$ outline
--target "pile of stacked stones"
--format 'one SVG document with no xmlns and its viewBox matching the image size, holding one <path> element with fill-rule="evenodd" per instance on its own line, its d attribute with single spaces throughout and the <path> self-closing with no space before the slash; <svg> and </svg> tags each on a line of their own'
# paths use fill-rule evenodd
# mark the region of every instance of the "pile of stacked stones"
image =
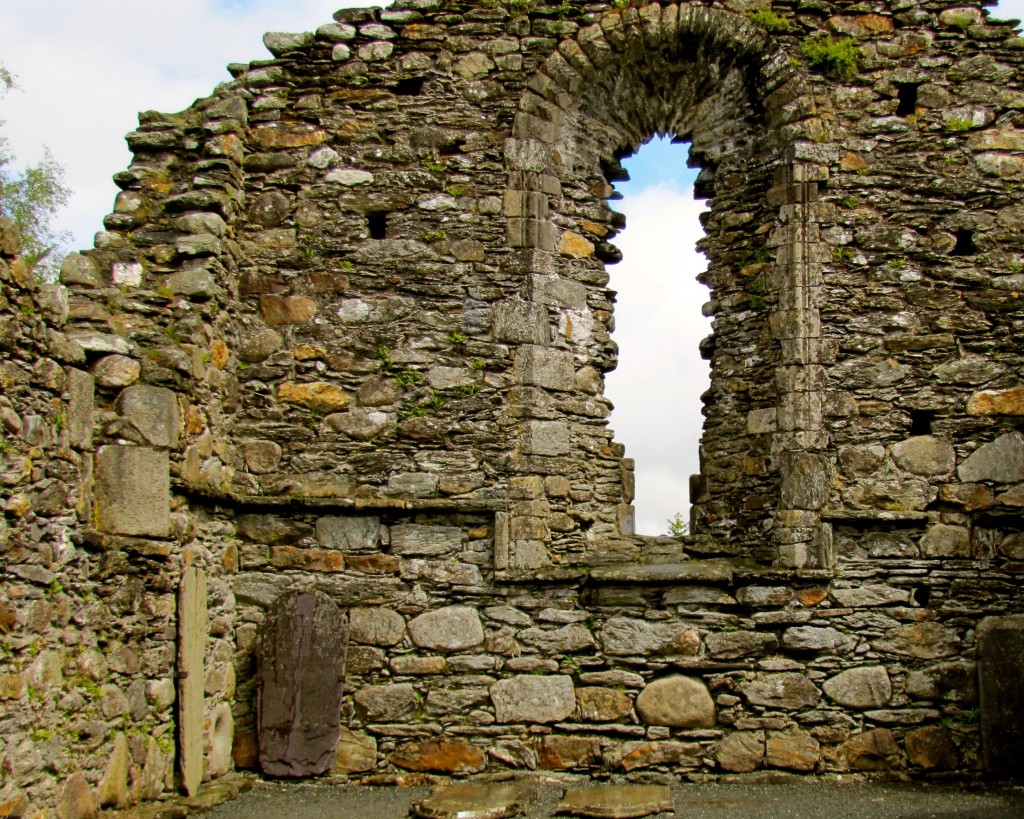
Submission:
<svg viewBox="0 0 1024 819">
<path fill-rule="evenodd" d="M 255 659 L 264 619 L 293 590 L 319 590 L 346 612 L 350 637 L 334 771 L 358 778 L 534 769 L 612 772 L 636 777 L 727 774 L 764 769 L 968 774 L 1012 758 L 984 685 L 1002 673 L 999 657 L 984 647 L 994 619 L 1020 612 L 1019 575 L 1024 566 L 1023 41 L 977 6 L 930 3 L 500 4 L 411 0 L 403 7 L 345 10 L 313 33 L 266 35 L 272 59 L 229 66 L 233 79 L 178 115 L 152 112 L 128 136 L 134 159 L 93 249 L 67 257 L 59 284 L 35 287 L 3 225 L 3 804 L 86 816 L 95 805 L 124 806 L 176 787 L 175 755 L 203 757 L 204 776 L 259 766 Z M 615 367 L 614 296 L 606 267 L 623 221 L 608 208 L 620 158 L 656 132 L 691 140 L 700 194 L 710 200 L 703 243 L 715 333 L 701 346 L 711 363 L 701 474 L 693 479 L 693 534 L 683 539 L 638 537 L 632 529 L 633 465 L 609 428 L 602 374 Z M 179 742 L 174 677 L 203 675 L 205 711 Z M 206 606 L 178 610 L 178 585 L 187 567 L 207 575 Z M 178 630 L 207 631 L 203 669 L 177 659 Z M 1021 626 L 997 619 L 1007 646 Z"/>
</svg>

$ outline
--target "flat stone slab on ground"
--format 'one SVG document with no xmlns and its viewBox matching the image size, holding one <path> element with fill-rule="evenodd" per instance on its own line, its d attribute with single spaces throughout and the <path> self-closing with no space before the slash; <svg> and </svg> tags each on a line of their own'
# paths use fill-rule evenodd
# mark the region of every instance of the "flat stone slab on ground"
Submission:
<svg viewBox="0 0 1024 819">
<path fill-rule="evenodd" d="M 508 784 L 486 784 L 461 783 L 435 787 L 428 797 L 412 805 L 412 815 L 421 819 L 500 819 L 524 815 L 538 795 L 536 787 L 528 783 Z"/>
<path fill-rule="evenodd" d="M 596 819 L 628 819 L 632 817 L 642 817 L 661 812 L 673 812 L 673 801 L 669 787 L 660 785 L 610 785 L 590 787 L 569 787 L 557 808 L 556 813 Z"/>
</svg>

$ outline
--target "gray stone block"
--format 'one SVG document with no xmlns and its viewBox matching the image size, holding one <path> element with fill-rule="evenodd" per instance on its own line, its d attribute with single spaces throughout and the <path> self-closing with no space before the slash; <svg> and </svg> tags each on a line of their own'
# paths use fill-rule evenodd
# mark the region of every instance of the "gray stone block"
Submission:
<svg viewBox="0 0 1024 819">
<path fill-rule="evenodd" d="M 538 386 L 554 390 L 572 390 L 574 383 L 574 369 L 571 351 L 535 345 L 523 345 L 516 352 L 514 375 L 517 383 Z"/>
<path fill-rule="evenodd" d="M 326 516 L 316 519 L 316 539 L 323 548 L 340 550 L 344 552 L 361 553 L 376 552 L 379 547 L 382 531 L 379 517 L 347 517 Z"/>
<path fill-rule="evenodd" d="M 551 332 L 547 309 L 542 305 L 531 302 L 511 301 L 495 305 L 493 311 L 493 331 L 495 339 L 500 341 L 546 345 L 551 342 Z"/>
<path fill-rule="evenodd" d="M 490 689 L 490 697 L 494 705 L 497 723 L 549 723 L 565 721 L 576 711 L 576 699 L 571 677 L 564 675 L 540 676 L 521 675 L 497 681 Z"/>
<path fill-rule="evenodd" d="M 113 534 L 165 537 L 169 534 L 170 519 L 169 510 L 169 459 L 166 451 L 141 447 L 119 446 L 104 446 L 97 451 L 95 465 L 95 485 L 96 527 L 102 531 Z"/>
<path fill-rule="evenodd" d="M 522 449 L 524 454 L 533 455 L 556 456 L 568 453 L 571 447 L 571 437 L 569 424 L 559 421 L 544 421 L 534 420 L 525 422 L 522 437 Z"/>
<path fill-rule="evenodd" d="M 118 411 L 131 430 L 137 432 L 140 438 L 137 442 L 153 446 L 173 448 L 178 444 L 180 423 L 177 396 L 169 389 L 144 385 L 137 385 L 124 389 L 118 400 Z"/>
<path fill-rule="evenodd" d="M 482 644 L 484 640 L 483 628 L 476 610 L 467 606 L 449 606 L 443 608 L 425 612 L 408 623 L 408 630 L 413 643 L 419 647 L 444 652 L 464 651 Z"/>
<path fill-rule="evenodd" d="M 94 413 L 94 381 L 91 375 L 81 370 L 70 367 L 66 369 L 65 390 L 67 397 L 67 419 L 68 440 L 71 446 L 86 449 L 91 448 Z"/>
<path fill-rule="evenodd" d="M 1003 435 L 991 442 L 980 447 L 959 465 L 958 474 L 961 481 L 966 482 L 990 481 L 1000 483 L 1013 483 L 1024 481 L 1024 433 L 1012 432 Z"/>
</svg>

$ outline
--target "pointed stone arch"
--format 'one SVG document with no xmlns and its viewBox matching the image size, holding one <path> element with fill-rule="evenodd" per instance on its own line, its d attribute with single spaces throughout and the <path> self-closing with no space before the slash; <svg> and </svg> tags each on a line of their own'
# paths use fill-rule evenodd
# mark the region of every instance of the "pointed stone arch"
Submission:
<svg viewBox="0 0 1024 819">
<path fill-rule="evenodd" d="M 603 373 L 615 367 L 616 350 L 603 327 L 613 326 L 604 262 L 618 260 L 608 240 L 617 228 L 605 201 L 612 192 L 607 170 L 654 134 L 670 134 L 692 141 L 691 159 L 701 166 L 697 194 L 712 198 L 701 249 L 708 255 L 712 310 L 717 313 L 716 329 L 701 351 L 712 361 L 711 388 L 706 396 L 701 474 L 691 481 L 694 533 L 715 538 L 722 550 L 789 567 L 826 566 L 830 562 L 827 530 L 819 520 L 830 468 L 822 455 L 820 325 L 816 302 L 821 284 L 817 198 L 818 183 L 827 181 L 828 169 L 815 160 L 826 132 L 804 73 L 764 33 L 740 15 L 704 6 L 651 4 L 640 9 L 612 10 L 559 45 L 526 84 L 506 149 L 508 237 L 530 274 L 529 310 L 552 308 L 560 313 L 554 345 Z M 627 476 L 615 532 L 609 527 L 593 541 L 632 534 L 629 480 Z M 609 459 L 607 481 L 614 482 L 628 471 Z M 740 377 L 761 387 L 737 393 L 735 381 Z M 764 520 L 771 521 L 772 536 L 766 546 Z"/>
</svg>

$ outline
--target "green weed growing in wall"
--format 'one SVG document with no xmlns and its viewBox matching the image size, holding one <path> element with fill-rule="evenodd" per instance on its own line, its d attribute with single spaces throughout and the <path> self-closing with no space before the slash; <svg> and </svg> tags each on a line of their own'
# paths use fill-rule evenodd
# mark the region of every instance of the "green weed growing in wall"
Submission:
<svg viewBox="0 0 1024 819">
<path fill-rule="evenodd" d="M 832 39 L 826 35 L 813 35 L 804 40 L 801 45 L 801 52 L 812 68 L 818 69 L 827 76 L 836 79 L 851 80 L 858 70 L 861 54 L 855 38 L 851 37 Z"/>
<path fill-rule="evenodd" d="M 790 24 L 788 19 L 775 12 L 769 7 L 765 7 L 749 12 L 748 17 L 752 23 L 765 31 L 769 33 L 784 33 L 790 29 Z"/>
</svg>

